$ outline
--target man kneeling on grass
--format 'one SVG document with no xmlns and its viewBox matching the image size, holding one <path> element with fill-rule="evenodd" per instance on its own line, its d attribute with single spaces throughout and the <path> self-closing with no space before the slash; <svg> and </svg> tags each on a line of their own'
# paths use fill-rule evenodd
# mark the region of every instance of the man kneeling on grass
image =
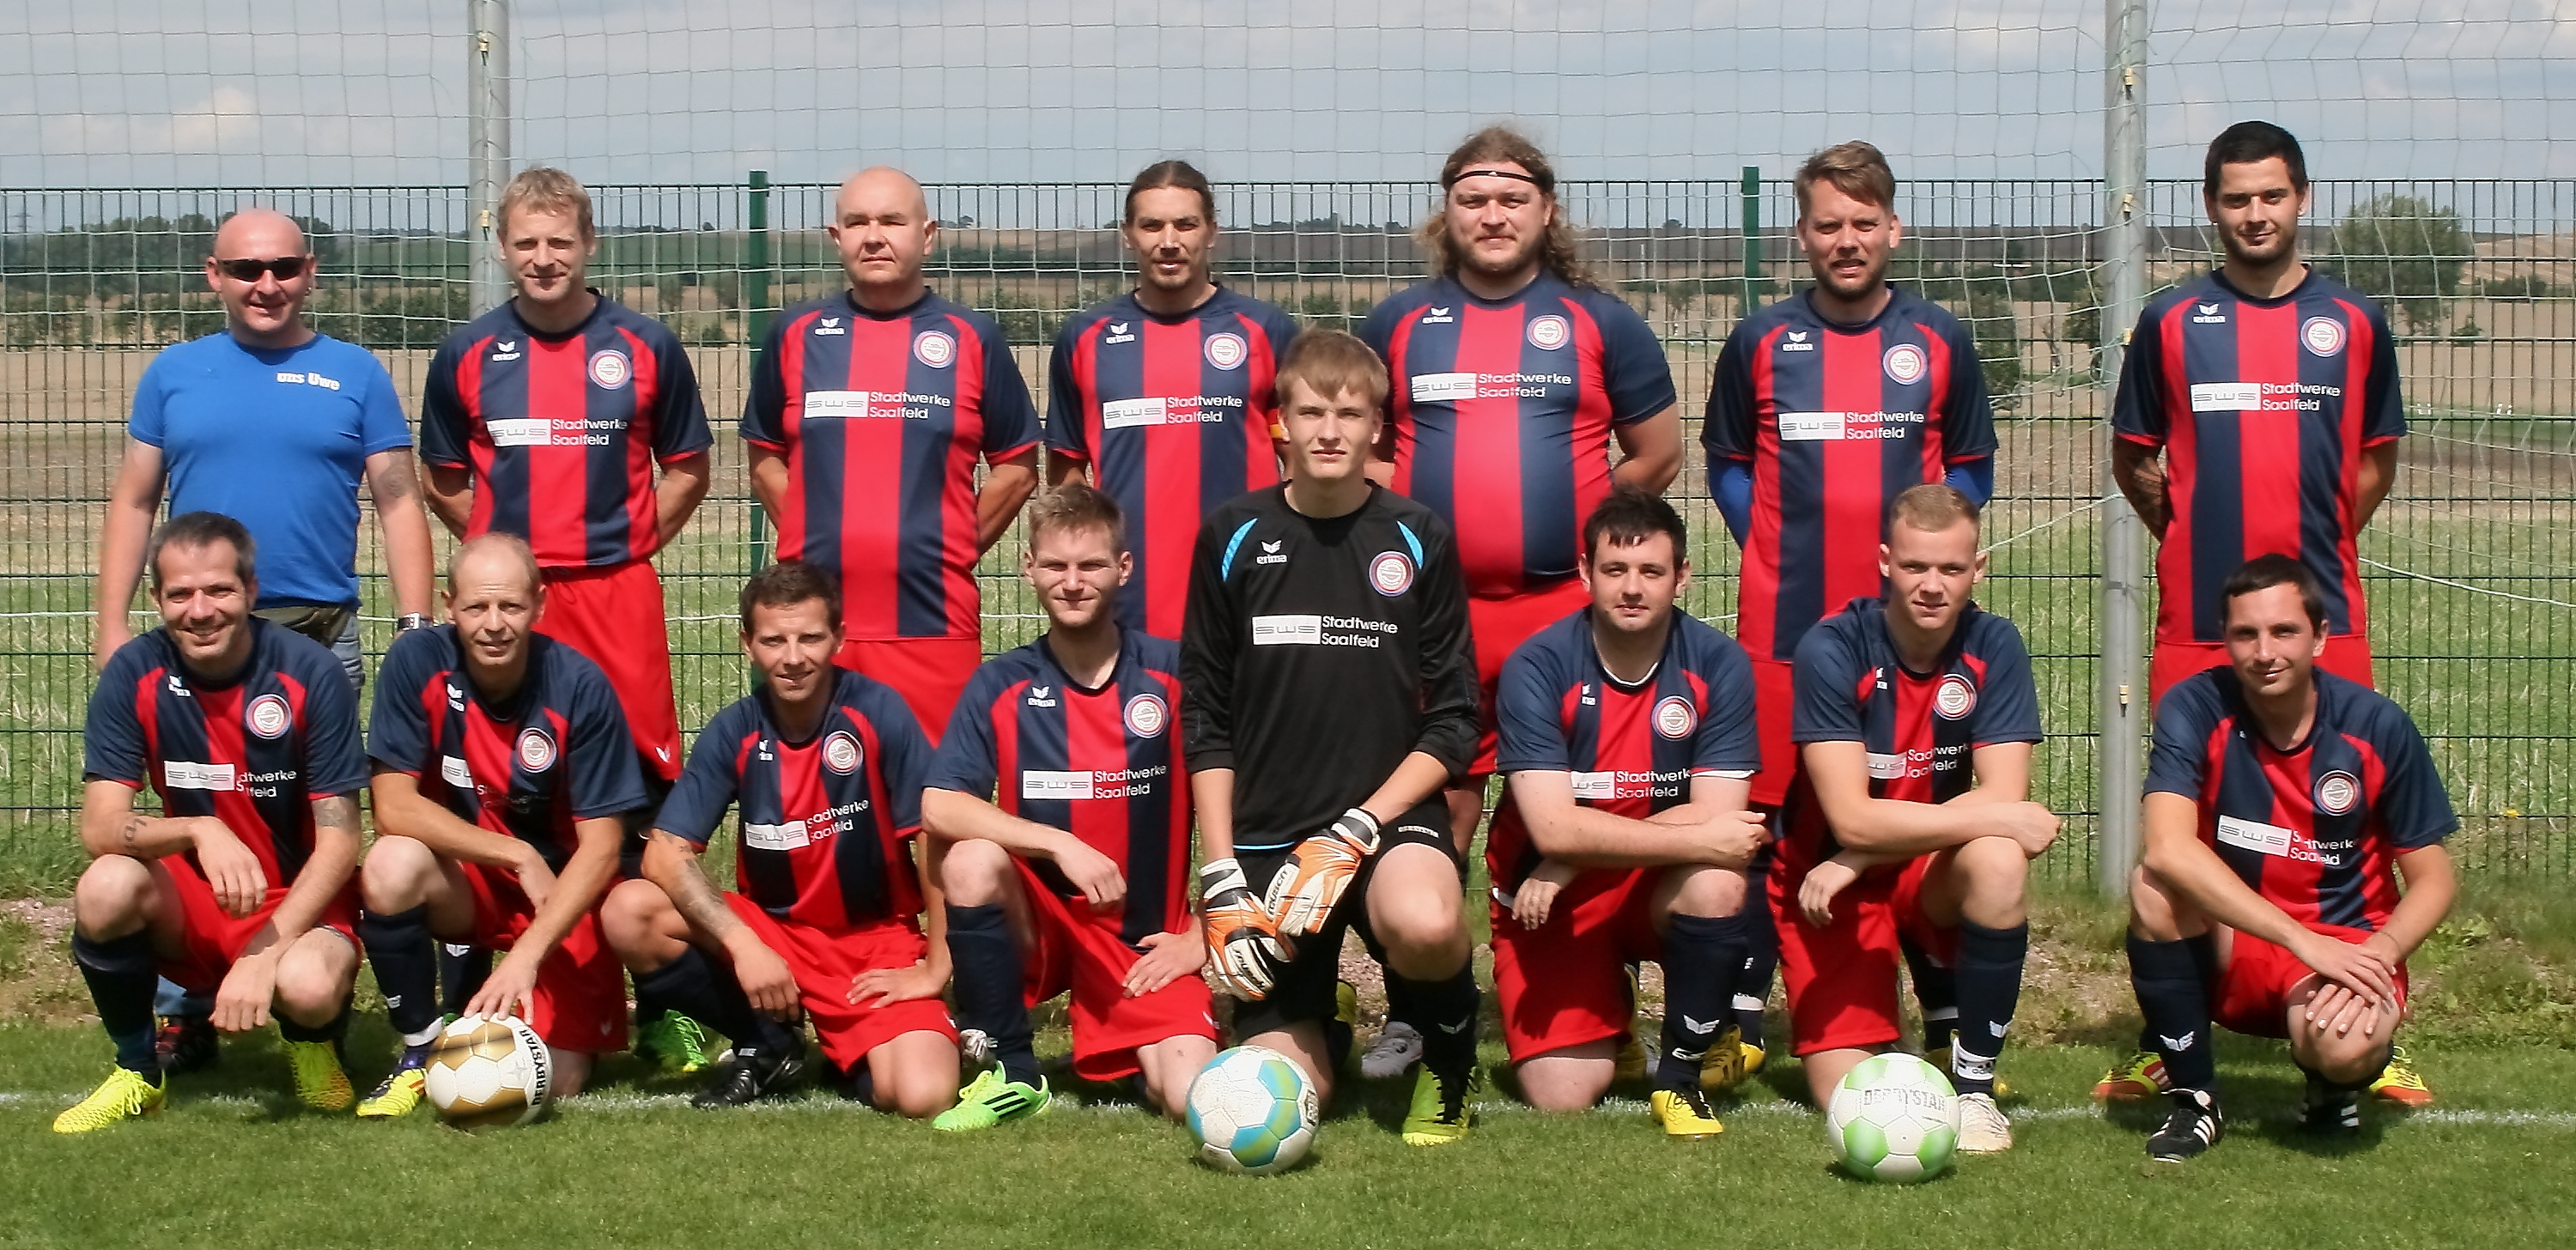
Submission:
<svg viewBox="0 0 2576 1250">
<path fill-rule="evenodd" d="M 2455 895 L 2455 878 L 2443 841 L 2459 825 L 2426 746 L 2406 711 L 2368 687 L 2316 668 L 2327 643 L 2323 594 L 2312 572 L 2289 556 L 2266 555 L 2244 563 L 2223 586 L 2227 664 L 2186 678 L 2159 700 L 2143 808 L 2145 862 L 2134 881 L 2128 955 L 2147 1032 L 2161 1054 L 2175 1108 L 2147 1146 L 2156 1161 L 2179 1162 L 2203 1153 L 2223 1135 L 2210 1034 L 2213 1020 L 2239 1033 L 2288 1038 L 2293 1059 L 2307 1076 L 2305 1128 L 2344 1137 L 2359 1130 L 2359 1091 L 2385 1068 L 2407 998 L 2406 959 L 2443 920 Z"/>
<path fill-rule="evenodd" d="M 732 1039 L 732 1057 L 693 1103 L 702 1108 L 742 1104 L 794 1086 L 806 1068 L 802 1019 L 811 1018 L 826 1058 L 844 1074 L 845 1093 L 915 1119 L 935 1115 L 955 1101 L 959 1069 L 958 1035 L 939 996 L 948 978 L 940 893 L 913 849 L 929 748 L 907 705 L 890 687 L 832 663 L 843 639 L 839 587 L 816 566 L 789 559 L 757 573 L 741 592 L 742 642 L 760 676 L 757 690 L 719 713 L 697 737 L 682 775 L 656 819 L 638 879 L 619 884 L 602 910 L 607 937 L 643 989 Z M 737 893 L 718 893 L 697 863 L 730 808 L 738 808 Z M 916 919 L 927 910 L 932 928 L 926 939 Z"/>
<path fill-rule="evenodd" d="M 80 838 L 92 859 L 75 887 L 73 954 L 116 1051 L 115 1065 L 96 1091 L 55 1118 L 56 1133 L 86 1132 L 161 1109 L 168 1088 L 154 1044 L 153 1004 L 159 976 L 214 997 L 214 1027 L 239 1034 L 277 1019 L 302 1103 L 321 1110 L 346 1111 L 355 1097 L 338 1055 L 359 954 L 356 938 L 357 791 L 365 782 L 354 699 L 336 658 L 322 644 L 249 615 L 257 593 L 252 539 L 232 517 L 194 511 L 167 522 L 151 541 L 152 596 L 165 626 L 123 644 L 108 662 L 87 712 Z M 133 796 L 147 784 L 159 793 L 162 815 L 136 813 Z"/>
<path fill-rule="evenodd" d="M 1184 1114 L 1189 1083 L 1218 1049 L 1210 993 L 1199 973 L 1205 950 L 1186 892 L 1193 807 L 1172 714 L 1180 699 L 1177 643 L 1120 627 L 1117 603 L 1132 568 L 1117 504 L 1103 492 L 1071 482 L 1030 505 L 1025 570 L 1051 625 L 1039 639 L 984 663 L 970 683 L 938 747 L 922 802 L 924 825 L 939 851 L 960 1022 L 990 1039 L 994 1063 L 933 1126 L 950 1131 L 981 1129 L 1043 1111 L 1050 1096 L 1032 1047 L 1028 1007 L 1069 991 L 1074 1074 L 1095 1082 L 1136 1078 L 1146 1101 L 1176 1120 Z"/>
</svg>

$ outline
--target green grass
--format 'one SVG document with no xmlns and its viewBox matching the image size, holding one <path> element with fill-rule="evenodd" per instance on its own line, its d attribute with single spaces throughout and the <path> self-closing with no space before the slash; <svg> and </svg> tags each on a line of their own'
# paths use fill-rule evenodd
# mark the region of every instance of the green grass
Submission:
<svg viewBox="0 0 2576 1250">
<path fill-rule="evenodd" d="M 2289 1127 L 2296 1078 L 2268 1043 L 2223 1047 L 2232 1134 L 2213 1155 L 2184 1168 L 2154 1168 L 2142 1159 L 2143 1118 L 2093 1112 L 2084 1091 L 2112 1055 L 2105 1047 L 2060 1047 L 2012 1054 L 2007 1065 L 2021 1099 L 2017 1149 L 1915 1189 L 1865 1185 L 1830 1170 L 1820 1120 L 1780 1096 L 1797 1072 L 1785 1063 L 1730 1111 L 1720 1140 L 1668 1143 L 1632 1101 L 1578 1117 L 1541 1117 L 1489 1094 L 1487 1120 L 1466 1143 L 1432 1152 L 1405 1148 L 1392 1134 L 1404 1089 L 1366 1087 L 1330 1111 L 1312 1165 L 1267 1181 L 1218 1176 L 1189 1161 L 1186 1133 L 1123 1104 L 1063 1106 L 1034 1122 L 956 1139 L 819 1096 L 734 1113 L 692 1113 L 672 1085 L 634 1085 L 614 1066 L 609 1084 L 540 1126 L 468 1136 L 439 1128 L 425 1115 L 389 1127 L 296 1112 L 268 1042 L 233 1045 L 218 1075 L 178 1083 L 171 1107 L 157 1118 L 72 1140 L 48 1134 L 48 1117 L 93 1079 L 104 1045 L 89 1029 L 0 1027 L 0 1139 L 9 1142 L 12 1198 L 0 1207 L 0 1245 L 387 1244 L 389 1240 L 568 1247 L 655 1244 L 895 1246 L 1509 1246 L 1722 1241 L 1729 1245 L 2278 1247 L 2288 1231 L 2336 1247 L 2549 1245 L 2576 1223 L 2576 1191 L 2542 1161 L 2568 1157 L 2576 1132 L 2576 1054 L 2426 1055 L 2445 1110 L 2411 1119 L 2374 1112 L 2359 1144 L 2321 1147 Z M 383 1062 L 384 1038 L 368 1029 L 358 1047 L 367 1066 Z"/>
</svg>

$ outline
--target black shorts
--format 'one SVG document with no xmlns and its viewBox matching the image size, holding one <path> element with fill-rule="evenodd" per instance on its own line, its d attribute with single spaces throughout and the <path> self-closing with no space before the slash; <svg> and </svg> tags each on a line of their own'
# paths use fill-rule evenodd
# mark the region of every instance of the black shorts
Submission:
<svg viewBox="0 0 2576 1250">
<path fill-rule="evenodd" d="M 1411 809 L 1381 832 L 1380 850 L 1366 861 L 1321 931 L 1296 942 L 1295 956 L 1277 975 L 1272 992 L 1260 1002 L 1238 1003 L 1232 1020 L 1237 1039 L 1283 1030 L 1297 1023 L 1328 1021 L 1337 1014 L 1336 987 L 1339 980 L 1339 959 L 1346 931 L 1356 930 L 1371 953 L 1382 957 L 1382 949 L 1367 921 L 1366 895 L 1376 864 L 1396 845 L 1417 844 L 1438 848 L 1459 873 L 1463 897 L 1466 864 L 1453 839 L 1445 800 L 1437 796 Z M 1238 853 L 1238 861 L 1252 887 L 1260 892 L 1289 854 L 1287 850 Z"/>
</svg>

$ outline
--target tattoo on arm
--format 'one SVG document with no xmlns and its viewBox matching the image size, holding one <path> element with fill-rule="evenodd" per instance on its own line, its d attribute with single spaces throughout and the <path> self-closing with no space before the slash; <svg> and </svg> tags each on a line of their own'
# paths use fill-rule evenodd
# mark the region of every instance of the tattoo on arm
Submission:
<svg viewBox="0 0 2576 1250">
<path fill-rule="evenodd" d="M 124 853 L 131 856 L 137 854 L 136 841 L 151 819 L 140 813 L 129 814 L 119 829 L 120 844 Z"/>
<path fill-rule="evenodd" d="M 387 504 L 407 502 L 420 491 L 417 476 L 410 456 L 406 453 L 397 456 L 384 471 L 376 475 L 371 485 L 380 508 Z"/>
<path fill-rule="evenodd" d="M 355 836 L 358 831 L 358 815 L 356 801 L 351 796 L 339 795 L 316 800 L 314 804 L 314 817 L 317 826 L 343 831 Z"/>
<path fill-rule="evenodd" d="M 705 874 L 695 853 L 681 859 L 674 903 L 683 918 L 702 933 L 713 935 L 725 933 L 737 922 L 730 909 Z"/>
</svg>

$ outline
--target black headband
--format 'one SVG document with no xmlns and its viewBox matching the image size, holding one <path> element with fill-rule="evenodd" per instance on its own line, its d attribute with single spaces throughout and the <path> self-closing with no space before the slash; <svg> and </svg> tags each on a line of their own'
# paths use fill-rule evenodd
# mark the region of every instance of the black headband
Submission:
<svg viewBox="0 0 2576 1250">
<path fill-rule="evenodd" d="M 1476 167 L 1462 170 L 1443 183 L 1444 189 L 1453 186 L 1459 181 L 1471 177 L 1494 177 L 1522 181 L 1538 187 L 1543 191 L 1552 193 L 1552 179 L 1544 180 L 1526 173 L 1492 167 Z"/>
</svg>

